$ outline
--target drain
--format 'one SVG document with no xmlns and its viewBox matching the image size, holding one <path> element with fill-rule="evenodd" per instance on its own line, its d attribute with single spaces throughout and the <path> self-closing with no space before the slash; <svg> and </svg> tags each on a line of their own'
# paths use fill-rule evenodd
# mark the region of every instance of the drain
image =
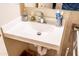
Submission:
<svg viewBox="0 0 79 59">
<path fill-rule="evenodd" d="M 41 35 L 41 32 L 37 32 L 37 35 Z"/>
</svg>

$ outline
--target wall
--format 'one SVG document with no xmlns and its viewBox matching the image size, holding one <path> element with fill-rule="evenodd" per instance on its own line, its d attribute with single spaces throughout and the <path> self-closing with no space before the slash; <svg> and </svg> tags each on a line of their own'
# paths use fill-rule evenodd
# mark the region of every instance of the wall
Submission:
<svg viewBox="0 0 79 59">
<path fill-rule="evenodd" d="M 20 15 L 19 6 L 19 4 L 15 4 L 7 3 L 0 3 L 0 26 L 4 24 L 9 22 L 10 21 L 14 19 Z"/>
<path fill-rule="evenodd" d="M 5 24 L 9 22 L 10 21 L 11 21 L 19 16 L 20 16 L 19 4 L 9 4 L 11 3 L 7 4 L 9 3 L 3 4 L 5 3 L 0 3 L 0 26 Z M 25 48 L 26 50 L 26 43 L 22 42 L 19 42 L 15 40 L 10 39 L 6 39 L 5 42 L 5 44 L 7 48 L 9 55 L 19 55 Z"/>
</svg>

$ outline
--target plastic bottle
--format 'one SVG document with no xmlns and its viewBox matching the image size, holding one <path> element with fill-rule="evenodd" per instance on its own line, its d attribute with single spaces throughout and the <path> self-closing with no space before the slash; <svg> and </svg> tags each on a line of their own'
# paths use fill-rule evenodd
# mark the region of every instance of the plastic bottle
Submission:
<svg viewBox="0 0 79 59">
<path fill-rule="evenodd" d="M 61 26 L 62 24 L 62 16 L 60 11 L 58 10 L 56 13 L 56 24 L 57 26 Z"/>
</svg>

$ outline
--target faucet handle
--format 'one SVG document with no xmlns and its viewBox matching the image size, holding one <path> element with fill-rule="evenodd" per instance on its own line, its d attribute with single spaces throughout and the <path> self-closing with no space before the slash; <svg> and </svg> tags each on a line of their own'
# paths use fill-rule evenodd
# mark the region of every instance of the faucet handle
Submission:
<svg viewBox="0 0 79 59">
<path fill-rule="evenodd" d="M 45 23 L 45 21 L 42 17 L 40 20 L 41 23 Z"/>
<path fill-rule="evenodd" d="M 46 23 L 45 18 L 43 17 L 37 16 L 36 19 L 37 17 L 36 21 L 40 23 Z"/>
</svg>

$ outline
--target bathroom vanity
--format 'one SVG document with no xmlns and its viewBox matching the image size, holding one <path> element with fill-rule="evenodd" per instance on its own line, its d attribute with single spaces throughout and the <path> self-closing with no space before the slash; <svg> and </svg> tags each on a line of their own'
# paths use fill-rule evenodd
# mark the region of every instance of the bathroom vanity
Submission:
<svg viewBox="0 0 79 59">
<path fill-rule="evenodd" d="M 31 55 L 35 56 L 42 55 L 49 56 L 62 55 L 66 56 L 64 55 L 73 55 L 73 52 L 71 51 L 75 51 L 75 56 L 76 55 L 79 55 L 77 54 L 78 52 L 77 47 L 79 50 L 78 46 L 79 44 L 79 31 L 77 31 L 79 27 L 79 11 L 73 11 L 61 10 L 61 8 L 59 9 L 60 6 L 57 6 L 57 9 L 52 9 L 53 7 L 52 3 L 45 3 L 47 4 L 43 3 L 33 3 L 35 4 L 29 3 L 31 4 L 26 3 L 26 6 L 24 3 L 20 3 L 22 4 L 18 4 L 21 6 L 16 6 L 21 9 L 19 10 L 21 11 L 17 10 L 15 6 L 14 7 L 10 6 L 8 7 L 12 7 L 12 9 L 15 9 L 18 11 L 15 12 L 16 11 L 14 10 L 15 14 L 17 15 L 17 14 L 16 12 L 17 12 L 21 13 L 19 14 L 21 15 L 11 21 L 7 23 L 2 26 L 1 25 L 0 32 L 0 55 L 18 56 L 22 56 L 22 52 L 25 51 L 30 57 L 29 51 L 31 54 Z M 62 26 L 56 26 L 57 19 L 56 16 L 56 12 L 58 15 L 57 11 L 61 11 L 59 12 L 62 13 L 63 17 L 61 18 L 63 18 L 62 22 Z M 11 15 L 10 13 L 8 16 L 5 15 L 1 18 L 4 19 L 4 17 L 6 22 L 7 20 L 6 16 L 7 17 L 9 16 L 11 18 L 9 15 Z M 59 54 L 56 52 L 60 52 Z M 4 3 L 3 5 L 5 6 Z M 7 10 L 6 12 L 8 12 Z M 13 16 L 12 18 L 14 18 Z M 77 38 L 78 40 L 76 40 Z M 74 48 L 73 46 L 74 44 Z M 27 17 L 28 16 L 30 17 Z M 75 50 L 74 49 L 75 47 Z"/>
<path fill-rule="evenodd" d="M 65 34 L 65 32 L 68 32 L 69 31 L 70 27 L 68 26 L 65 27 L 69 27 L 68 30 L 68 31 L 66 31 L 67 28 L 64 29 L 64 26 L 59 27 L 55 25 L 51 24 L 41 23 L 30 21 L 22 21 L 22 20 L 21 16 L 17 18 L 7 24 L 3 25 L 2 27 L 4 34 L 5 37 L 8 38 L 13 39 L 18 41 L 22 41 L 23 42 L 33 44 L 36 48 L 37 46 L 37 49 L 38 53 L 40 49 L 41 51 L 41 47 L 45 48 L 45 51 L 47 51 L 47 49 L 52 49 L 59 50 L 61 42 L 62 37 L 63 36 L 61 35 L 66 36 L 66 34 L 63 35 L 63 30 Z M 68 37 L 63 37 L 65 39 Z"/>
<path fill-rule="evenodd" d="M 25 42 L 30 43 L 36 46 L 36 47 L 41 46 L 46 47 L 48 49 L 53 49 L 58 50 L 60 45 L 61 40 L 63 31 L 64 28 L 62 27 L 56 27 L 55 25 L 47 24 L 43 24 L 35 22 L 29 22 L 31 21 L 23 22 L 21 19 L 21 17 L 18 17 L 18 18 L 12 21 L 7 24 L 6 24 L 3 26 L 2 26 L 4 33 L 5 37 L 10 38 L 21 41 Z M 41 33 L 39 36 L 38 32 Z"/>
<path fill-rule="evenodd" d="M 29 7 L 25 10 L 29 12 L 34 11 L 42 11 L 44 13 L 45 21 L 48 23 L 40 23 L 33 21 L 23 21 L 21 17 L 22 16 L 18 17 L 7 24 L 6 24 L 2 26 L 4 34 L 5 37 L 8 38 L 23 42 L 32 44 L 33 45 L 37 48 L 38 53 L 40 53 L 40 52 L 43 48 L 46 54 L 47 50 L 48 49 L 53 49 L 57 51 L 59 51 L 61 42 L 62 36 L 64 30 L 64 26 L 65 20 L 68 20 L 69 19 L 70 11 L 66 12 L 68 11 L 64 11 L 63 15 L 64 19 L 63 17 L 63 22 L 62 26 L 57 26 L 55 25 L 56 21 L 56 19 L 55 14 L 57 10 L 47 9 L 46 11 L 46 8 L 32 8 Z M 50 13 L 47 13 L 48 12 Z"/>
</svg>

